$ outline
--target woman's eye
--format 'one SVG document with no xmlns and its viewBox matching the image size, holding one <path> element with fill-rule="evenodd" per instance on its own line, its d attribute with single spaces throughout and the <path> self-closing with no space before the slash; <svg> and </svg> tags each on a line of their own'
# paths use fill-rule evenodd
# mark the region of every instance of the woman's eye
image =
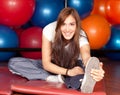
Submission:
<svg viewBox="0 0 120 95">
<path fill-rule="evenodd" d="M 76 25 L 72 23 L 70 25 L 72 26 Z"/>
</svg>

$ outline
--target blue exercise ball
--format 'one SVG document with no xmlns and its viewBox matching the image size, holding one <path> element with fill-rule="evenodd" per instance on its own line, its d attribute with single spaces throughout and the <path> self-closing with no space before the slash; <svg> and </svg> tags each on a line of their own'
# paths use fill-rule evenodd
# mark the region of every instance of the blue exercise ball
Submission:
<svg viewBox="0 0 120 95">
<path fill-rule="evenodd" d="M 110 39 L 106 45 L 105 45 L 104 49 L 113 50 L 120 50 L 120 25 L 112 25 L 111 28 L 111 35 Z M 106 53 L 106 56 L 111 59 L 114 60 L 120 60 L 120 52 L 108 52 L 110 53 Z"/>
<path fill-rule="evenodd" d="M 91 12 L 93 8 L 94 2 L 94 0 L 68 0 L 67 2 L 67 6 L 70 7 L 75 8 L 78 12 L 81 18 L 82 19 L 90 15 Z"/>
<path fill-rule="evenodd" d="M 59 12 L 63 9 L 65 4 L 64 5 L 65 1 L 66 0 L 36 0 L 36 4 L 35 11 L 31 20 L 31 21 L 33 25 L 42 27 L 42 28 L 51 22 L 55 21 L 57 19 Z"/>
<path fill-rule="evenodd" d="M 6 26 L 0 25 L 0 48 L 15 48 L 19 46 L 19 40 L 17 35 L 15 31 L 10 28 Z M 9 51 L 11 52 L 5 51 L 0 51 L 0 61 L 6 61 L 10 58 L 14 56 L 16 53 L 17 52 L 13 52 Z"/>
</svg>

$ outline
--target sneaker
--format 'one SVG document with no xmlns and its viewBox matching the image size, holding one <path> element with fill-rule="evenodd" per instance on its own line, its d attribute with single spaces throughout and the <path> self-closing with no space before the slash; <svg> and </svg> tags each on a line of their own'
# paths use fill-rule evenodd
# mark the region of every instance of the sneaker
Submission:
<svg viewBox="0 0 120 95">
<path fill-rule="evenodd" d="M 81 92 L 84 93 L 92 93 L 94 89 L 94 87 L 96 83 L 96 81 L 92 78 L 90 73 L 91 71 L 91 69 L 99 69 L 99 59 L 95 57 L 91 57 L 88 61 L 86 65 L 84 77 L 82 81 L 81 88 Z"/>
<path fill-rule="evenodd" d="M 64 77 L 61 75 L 50 75 L 47 79 L 46 81 L 51 82 L 55 82 L 64 83 Z"/>
<path fill-rule="evenodd" d="M 60 83 L 64 83 L 64 79 L 65 80 L 63 76 L 62 75 L 58 75 L 58 78 Z"/>
</svg>

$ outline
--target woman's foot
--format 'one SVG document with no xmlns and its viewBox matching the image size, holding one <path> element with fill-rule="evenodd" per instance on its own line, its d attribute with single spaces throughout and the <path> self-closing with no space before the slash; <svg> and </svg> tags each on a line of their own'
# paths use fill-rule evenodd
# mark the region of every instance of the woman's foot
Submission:
<svg viewBox="0 0 120 95">
<path fill-rule="evenodd" d="M 91 57 L 88 61 L 86 65 L 84 77 L 82 81 L 81 90 L 81 92 L 86 93 L 92 93 L 94 89 L 94 87 L 96 83 L 96 82 L 91 76 L 91 72 L 90 74 L 92 68 L 93 69 L 99 69 L 99 59 L 95 57 Z"/>
</svg>

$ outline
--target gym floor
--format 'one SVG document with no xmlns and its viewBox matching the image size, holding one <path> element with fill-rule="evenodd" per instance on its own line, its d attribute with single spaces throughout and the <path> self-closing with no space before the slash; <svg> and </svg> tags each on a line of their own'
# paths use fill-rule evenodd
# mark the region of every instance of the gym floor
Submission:
<svg viewBox="0 0 120 95">
<path fill-rule="evenodd" d="M 120 95 L 120 61 L 111 60 L 107 58 L 103 57 L 101 59 L 100 57 L 100 62 L 101 60 L 104 64 L 103 67 L 105 71 L 105 77 L 104 78 L 105 82 L 105 86 L 107 95 Z M 7 62 L 0 62 L 0 66 L 7 66 Z M 24 95 L 22 94 L 16 94 L 16 93 L 13 95 Z"/>
<path fill-rule="evenodd" d="M 104 78 L 105 82 L 105 86 L 107 94 L 108 95 L 120 95 L 120 61 L 117 61 L 108 59 L 104 58 L 106 59 L 100 59 L 102 60 L 104 64 L 105 76 Z"/>
</svg>

